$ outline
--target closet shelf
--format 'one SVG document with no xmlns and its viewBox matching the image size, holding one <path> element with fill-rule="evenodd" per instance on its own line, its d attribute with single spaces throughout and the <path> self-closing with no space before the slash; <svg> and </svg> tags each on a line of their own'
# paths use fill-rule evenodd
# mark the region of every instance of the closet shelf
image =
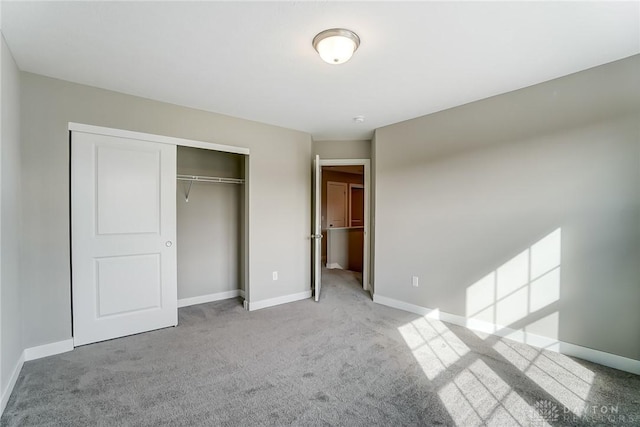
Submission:
<svg viewBox="0 0 640 427">
<path fill-rule="evenodd" d="M 236 178 L 215 177 L 205 176 L 183 175 L 177 175 L 177 180 L 194 182 L 192 181 L 204 182 L 217 183 L 240 184 L 244 184 L 245 180 L 244 179 Z"/>
<path fill-rule="evenodd" d="M 189 185 L 185 185 L 185 201 L 188 202 L 191 189 L 192 182 L 220 183 L 229 184 L 244 184 L 245 180 L 237 178 L 214 177 L 206 176 L 184 175 L 177 175 L 177 180 L 182 181 L 187 181 Z"/>
</svg>

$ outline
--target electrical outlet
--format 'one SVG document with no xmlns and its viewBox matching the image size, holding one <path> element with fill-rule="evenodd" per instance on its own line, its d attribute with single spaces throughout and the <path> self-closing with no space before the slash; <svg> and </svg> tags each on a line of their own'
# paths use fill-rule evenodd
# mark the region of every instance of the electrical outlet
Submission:
<svg viewBox="0 0 640 427">
<path fill-rule="evenodd" d="M 418 287 L 419 285 L 419 283 L 418 276 L 413 276 L 412 279 L 412 286 L 414 287 Z"/>
<path fill-rule="evenodd" d="M 272 273 L 272 277 L 274 281 L 278 280 L 278 273 L 279 272 L 275 271 Z"/>
</svg>

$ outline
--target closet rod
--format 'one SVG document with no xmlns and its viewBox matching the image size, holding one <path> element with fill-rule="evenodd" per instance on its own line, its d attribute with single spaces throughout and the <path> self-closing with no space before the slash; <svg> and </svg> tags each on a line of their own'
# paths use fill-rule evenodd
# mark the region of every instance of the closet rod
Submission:
<svg viewBox="0 0 640 427">
<path fill-rule="evenodd" d="M 177 180 L 182 181 L 187 181 L 189 185 L 185 187 L 185 201 L 188 202 L 192 183 L 195 181 L 199 182 L 214 183 L 242 184 L 244 184 L 244 179 L 234 178 L 215 177 L 205 176 L 183 175 L 177 175 Z"/>
<path fill-rule="evenodd" d="M 186 181 L 192 181 L 218 183 L 240 184 L 244 184 L 244 179 L 235 178 L 215 177 L 205 176 L 183 175 L 177 175 L 177 180 Z"/>
</svg>

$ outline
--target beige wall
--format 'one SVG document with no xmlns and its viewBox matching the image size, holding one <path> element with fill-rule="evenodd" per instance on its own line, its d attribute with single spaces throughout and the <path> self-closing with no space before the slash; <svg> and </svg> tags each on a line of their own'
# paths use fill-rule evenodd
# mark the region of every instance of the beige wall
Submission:
<svg viewBox="0 0 640 427">
<path fill-rule="evenodd" d="M 428 308 L 438 308 L 447 313 L 489 321 L 500 321 L 504 326 L 635 359 L 640 359 L 640 309 L 640 94 L 640 55 L 559 79 L 431 115 L 378 129 L 375 136 L 375 294 Z M 419 276 L 420 287 L 411 287 L 411 276 Z"/>
<path fill-rule="evenodd" d="M 321 159 L 371 159 L 371 141 L 367 140 L 353 140 L 337 141 L 330 140 L 326 141 L 313 141 L 313 156 L 319 155 Z"/>
<path fill-rule="evenodd" d="M 21 73 L 22 100 L 23 222 L 22 268 L 25 299 L 30 302 L 24 306 L 26 347 L 68 339 L 71 335 L 69 248 L 69 159 L 67 126 L 69 121 L 245 147 L 251 150 L 249 166 L 250 240 L 249 291 L 251 302 L 308 291 L 310 287 L 310 177 L 311 137 L 305 133 L 131 96 L 27 73 Z M 272 281 L 271 272 L 278 270 L 280 275 L 277 282 Z"/>
<path fill-rule="evenodd" d="M 0 333 L 0 389 L 3 405 L 9 396 L 4 394 L 23 350 L 21 306 L 22 292 L 20 285 L 19 258 L 21 182 L 20 175 L 20 77 L 18 69 L 4 38 L 0 35 L 1 85 L 1 99 L 0 114 L 1 118 L 0 181 L 1 190 L 0 209 L 1 226 L 0 231 Z"/>
</svg>

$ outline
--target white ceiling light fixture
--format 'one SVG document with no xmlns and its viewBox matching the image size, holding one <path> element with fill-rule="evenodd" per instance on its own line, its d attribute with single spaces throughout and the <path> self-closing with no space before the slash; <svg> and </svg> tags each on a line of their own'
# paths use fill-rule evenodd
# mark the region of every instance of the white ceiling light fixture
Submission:
<svg viewBox="0 0 640 427">
<path fill-rule="evenodd" d="M 325 62 L 336 65 L 346 62 L 351 58 L 354 52 L 358 49 L 360 42 L 359 36 L 354 32 L 347 29 L 336 28 L 323 31 L 315 36 L 312 43 L 314 48 Z"/>
</svg>

